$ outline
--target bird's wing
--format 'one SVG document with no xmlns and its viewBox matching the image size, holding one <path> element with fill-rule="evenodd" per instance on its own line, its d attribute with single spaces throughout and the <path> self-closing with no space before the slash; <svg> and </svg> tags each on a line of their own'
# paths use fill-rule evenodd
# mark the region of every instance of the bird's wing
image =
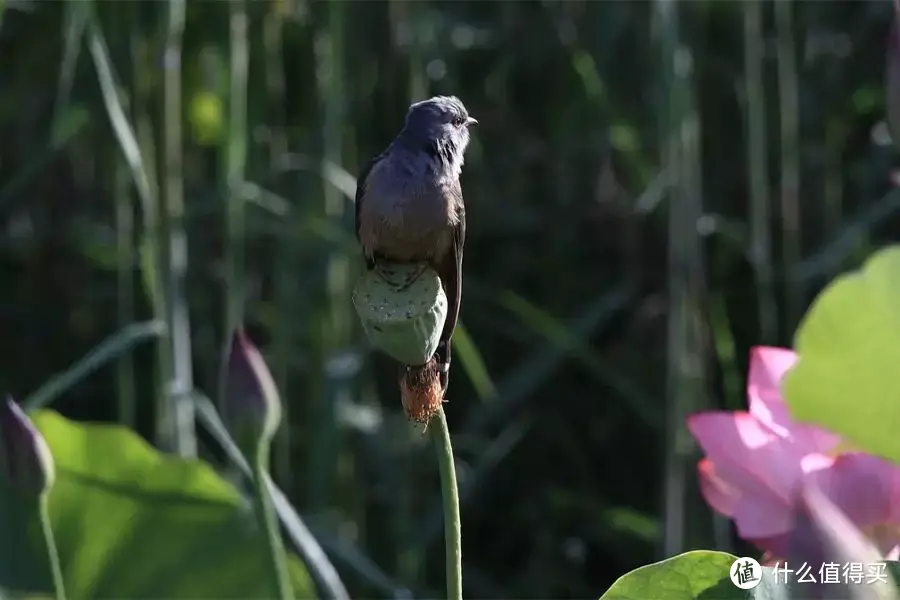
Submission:
<svg viewBox="0 0 900 600">
<path fill-rule="evenodd" d="M 369 161 L 362 169 L 357 179 L 357 184 L 355 196 L 355 234 L 358 241 L 360 241 L 360 212 L 361 206 L 364 200 L 366 184 L 367 178 L 375 165 L 383 158 L 385 154 L 381 153 Z"/>
<path fill-rule="evenodd" d="M 459 220 L 453 231 L 451 243 L 449 250 L 440 260 L 438 267 L 438 272 L 448 300 L 448 312 L 440 339 L 445 344 L 445 355 L 442 362 L 450 363 L 450 341 L 457 325 L 461 300 L 463 251 L 466 239 L 466 220 L 465 207 L 460 186 L 458 182 L 448 191 L 456 197 L 457 212 Z"/>
</svg>

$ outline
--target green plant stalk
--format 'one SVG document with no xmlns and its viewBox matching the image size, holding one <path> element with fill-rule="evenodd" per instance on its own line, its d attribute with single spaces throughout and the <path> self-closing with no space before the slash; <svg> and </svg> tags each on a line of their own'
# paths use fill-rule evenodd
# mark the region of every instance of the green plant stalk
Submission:
<svg viewBox="0 0 900 600">
<path fill-rule="evenodd" d="M 293 600 L 293 592 L 288 573 L 286 557 L 273 504 L 268 489 L 268 475 L 267 466 L 269 461 L 270 445 L 270 440 L 263 437 L 258 446 L 255 458 L 253 471 L 255 491 L 255 507 L 260 526 L 266 534 L 267 547 L 269 551 L 269 562 L 272 568 L 272 583 L 277 591 L 279 600 Z"/>
<path fill-rule="evenodd" d="M 130 196 L 128 171 L 126 163 L 116 148 L 116 155 L 113 159 L 115 166 L 114 177 L 117 245 L 117 296 L 118 300 L 117 313 L 119 326 L 124 327 L 135 321 L 134 298 L 134 267 L 136 263 L 134 218 L 132 200 Z M 118 359 L 116 369 L 118 414 L 120 422 L 133 429 L 137 423 L 137 398 L 134 361 L 131 355 L 125 354 Z"/>
<path fill-rule="evenodd" d="M 265 78 L 267 93 L 272 107 L 269 146 L 269 167 L 276 173 L 280 163 L 288 153 L 288 142 L 286 133 L 285 88 L 286 73 L 282 53 L 284 45 L 283 36 L 283 17 L 279 5 L 272 3 L 263 20 L 263 43 L 265 54 Z M 276 261 L 275 292 L 275 301 L 280 325 L 274 331 L 273 345 L 275 349 L 272 364 L 277 390 L 289 397 L 289 360 L 294 340 L 294 315 L 297 309 L 296 292 L 296 262 L 293 249 L 298 245 L 297 234 L 287 237 L 279 243 Z M 293 482 L 291 463 L 292 446 L 290 433 L 292 416 L 288 404 L 282 406 L 282 423 L 276 435 L 273 470 L 276 478 L 290 491 Z"/>
<path fill-rule="evenodd" d="M 770 226 L 771 210 L 769 194 L 769 182 L 766 101 L 766 88 L 764 84 L 763 9 L 761 0 L 753 0 L 742 4 L 743 16 L 744 52 L 747 131 L 747 171 L 749 175 L 749 187 L 751 214 L 751 249 L 754 267 L 758 275 L 757 295 L 760 336 L 761 344 L 776 339 L 778 329 L 776 300 L 773 291 L 773 274 Z"/>
<path fill-rule="evenodd" d="M 447 596 L 448 600 L 462 600 L 461 520 L 460 515 L 460 508 L 454 458 L 447 421 L 442 407 L 431 420 L 429 429 L 435 445 L 440 473 L 441 489 L 444 519 L 445 540 L 446 580 Z"/>
<path fill-rule="evenodd" d="M 165 308 L 168 320 L 171 366 L 169 393 L 169 410 L 173 420 L 165 424 L 169 445 L 183 457 L 197 457 L 197 446 L 195 416 L 189 394 L 194 385 L 190 318 L 187 299 L 186 283 L 189 260 L 187 232 L 185 227 L 184 172 L 182 145 L 182 67 L 183 41 L 186 18 L 186 0 L 168 0 L 168 25 L 165 50 L 166 65 L 163 81 L 163 97 L 164 199 L 161 223 L 168 242 L 163 254 L 166 259 L 166 299 Z"/>
<path fill-rule="evenodd" d="M 48 503 L 48 494 L 45 493 L 40 496 L 39 503 L 39 513 L 46 546 L 55 589 L 55 596 L 57 600 L 65 600 L 66 596 L 62 573 L 58 554 L 54 536 L 49 516 Z"/>
<path fill-rule="evenodd" d="M 245 196 L 243 190 L 247 161 L 247 89 L 249 62 L 248 19 L 244 0 L 231 0 L 229 17 L 230 71 L 228 138 L 225 156 L 225 187 L 227 191 L 227 203 L 225 208 L 226 232 L 225 260 L 226 264 L 226 298 L 224 332 L 232 332 L 242 323 L 244 313 L 246 273 L 244 245 L 246 241 L 245 220 Z"/>
</svg>

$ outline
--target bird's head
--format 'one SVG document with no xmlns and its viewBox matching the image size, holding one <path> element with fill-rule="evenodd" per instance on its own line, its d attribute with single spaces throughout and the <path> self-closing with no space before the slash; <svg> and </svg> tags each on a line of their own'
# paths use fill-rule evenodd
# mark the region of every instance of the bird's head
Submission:
<svg viewBox="0 0 900 600">
<path fill-rule="evenodd" d="M 469 127 L 479 122 L 471 117 L 463 104 L 456 96 L 437 96 L 426 100 L 414 103 L 410 106 L 403 131 L 408 140 L 433 148 L 446 160 L 461 167 L 464 153 L 470 141 Z"/>
</svg>

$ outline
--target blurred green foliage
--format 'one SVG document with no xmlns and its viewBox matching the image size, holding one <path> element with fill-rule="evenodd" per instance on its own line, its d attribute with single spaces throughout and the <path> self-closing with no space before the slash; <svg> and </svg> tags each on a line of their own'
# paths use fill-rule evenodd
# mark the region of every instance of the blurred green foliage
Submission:
<svg viewBox="0 0 900 600">
<path fill-rule="evenodd" d="M 796 348 L 802 359 L 787 375 L 783 387 L 793 418 L 815 423 L 840 436 L 849 446 L 900 463 L 900 444 L 891 425 L 900 422 L 899 397 L 893 379 L 900 354 L 897 332 L 898 317 L 895 308 L 896 299 L 900 294 L 900 247 L 894 246 L 875 253 L 861 269 L 840 276 L 815 300 L 797 333 Z M 843 352 L 844 360 L 837 358 Z"/>
<path fill-rule="evenodd" d="M 266 554 L 262 534 L 247 525 L 247 510 L 238 494 L 205 465 L 160 455 L 121 426 L 73 424 L 50 410 L 37 413 L 35 421 L 55 457 L 59 477 L 51 493 L 50 513 L 69 597 L 248 598 L 266 594 Z M 0 514 L 4 520 L 4 543 L 0 548 L 0 580 L 4 586 L 19 592 L 53 591 L 35 503 L 27 502 L 4 485 L 0 501 Z M 295 557 L 292 567 L 297 598 L 313 596 L 309 578 Z"/>
<path fill-rule="evenodd" d="M 440 499 L 433 455 L 401 412 L 393 363 L 369 350 L 349 300 L 361 263 L 352 233 L 353 174 L 397 134 L 410 101 L 438 93 L 458 94 L 479 122 L 462 177 L 468 217 L 464 296 L 447 412 L 459 464 L 465 593 L 473 597 L 597 597 L 624 571 L 686 549 L 712 547 L 740 555 L 728 525 L 713 518 L 695 490 L 696 451 L 682 427 L 685 413 L 711 407 L 741 408 L 748 347 L 755 344 L 791 345 L 794 330 L 815 291 L 897 233 L 898 196 L 889 192 L 893 151 L 884 141 L 882 81 L 890 2 L 367 1 L 75 2 L 8 0 L 0 26 L 0 324 L 4 349 L 0 385 L 18 398 L 39 397 L 70 418 L 114 421 L 131 427 L 165 451 L 201 455 L 228 474 L 234 468 L 203 417 L 194 427 L 192 391 L 219 399 L 219 367 L 228 330 L 242 320 L 266 356 L 286 405 L 285 425 L 277 440 L 274 477 L 332 558 L 354 597 L 438 594 L 443 585 Z"/>
</svg>

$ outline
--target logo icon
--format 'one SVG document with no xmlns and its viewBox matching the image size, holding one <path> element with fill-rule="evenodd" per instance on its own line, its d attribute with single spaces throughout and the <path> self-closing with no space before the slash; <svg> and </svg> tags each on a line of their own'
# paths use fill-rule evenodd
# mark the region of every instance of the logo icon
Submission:
<svg viewBox="0 0 900 600">
<path fill-rule="evenodd" d="M 758 561 L 749 557 L 740 557 L 731 565 L 729 575 L 733 584 L 740 589 L 745 590 L 753 589 L 760 583 L 762 576 L 762 567 Z"/>
</svg>

